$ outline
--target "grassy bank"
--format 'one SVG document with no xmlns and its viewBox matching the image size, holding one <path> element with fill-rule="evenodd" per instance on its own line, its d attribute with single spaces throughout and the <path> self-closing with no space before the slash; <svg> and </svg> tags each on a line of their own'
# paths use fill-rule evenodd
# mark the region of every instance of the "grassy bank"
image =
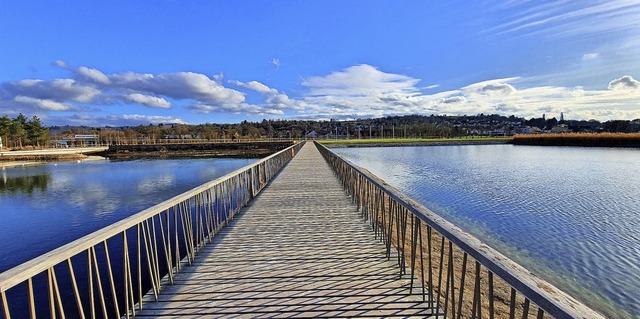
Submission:
<svg viewBox="0 0 640 319">
<path fill-rule="evenodd" d="M 351 139 L 329 140 L 318 140 L 318 142 L 328 146 L 348 146 L 352 147 L 365 146 L 391 146 L 424 145 L 454 145 L 483 144 L 506 143 L 511 141 L 511 137 L 464 137 L 460 138 L 415 138 L 377 139 Z"/>
<path fill-rule="evenodd" d="M 640 148 L 640 133 L 566 133 L 564 134 L 546 134 L 524 135 L 516 135 L 513 139 L 512 143 L 518 145 L 562 146 L 577 146 L 600 147 L 621 147 Z"/>
</svg>

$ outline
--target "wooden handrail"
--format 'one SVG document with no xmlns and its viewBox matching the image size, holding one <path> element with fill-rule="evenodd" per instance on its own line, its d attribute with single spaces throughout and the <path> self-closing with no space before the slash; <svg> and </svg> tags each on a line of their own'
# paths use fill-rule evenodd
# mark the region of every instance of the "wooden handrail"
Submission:
<svg viewBox="0 0 640 319">
<path fill-rule="evenodd" d="M 82 299 L 77 287 L 71 258 L 88 252 L 90 294 L 93 294 L 91 271 L 95 271 L 96 283 L 102 287 L 97 270 L 107 271 L 111 285 L 105 285 L 99 293 L 104 308 L 104 294 L 113 294 L 113 298 L 117 298 L 107 241 L 122 234 L 124 246 L 122 253 L 125 265 L 124 293 L 127 304 L 126 312 L 121 313 L 116 300 L 115 307 L 118 316 L 135 313 L 133 291 L 131 275 L 132 257 L 127 249 L 127 232 L 137 232 L 138 273 L 141 271 L 140 261 L 141 257 L 146 258 L 148 270 L 152 279 L 153 289 L 159 289 L 160 275 L 160 264 L 164 264 L 165 260 L 158 260 L 162 253 L 169 269 L 169 276 L 180 268 L 180 247 L 186 247 L 189 261 L 200 246 L 211 239 L 233 216 L 239 209 L 260 192 L 277 172 L 296 154 L 305 142 L 291 146 L 250 165 L 246 166 L 137 213 L 8 270 L 0 274 L 0 303 L 7 319 L 11 316 L 10 307 L 6 292 L 21 283 L 28 282 L 30 288 L 28 305 L 32 308 L 34 300 L 31 281 L 37 275 L 47 271 L 51 277 L 49 286 L 50 300 L 58 300 L 50 305 L 51 313 L 64 312 L 54 268 L 68 265 L 73 284 L 75 299 L 80 312 L 79 316 L 83 318 L 87 307 L 80 304 Z M 103 246 L 106 265 L 99 264 L 96 258 L 96 250 L 97 246 Z M 141 302 L 142 291 L 138 291 L 140 296 L 136 302 Z M 170 221 L 175 232 L 170 234 Z M 155 229 L 156 225 L 162 229 L 167 228 L 163 231 Z M 176 235 L 174 242 L 168 237 Z M 179 237 L 185 242 L 178 242 Z M 224 213 L 225 219 L 219 216 Z"/>
<path fill-rule="evenodd" d="M 528 308 L 530 301 L 539 307 L 538 319 L 546 315 L 556 318 L 604 318 L 603 316 L 546 281 L 536 276 L 515 262 L 425 207 L 365 169 L 357 166 L 335 154 L 322 144 L 315 142 L 317 147 L 332 167 L 341 181 L 358 205 L 364 208 L 374 205 L 375 214 L 367 218 L 374 223 L 381 223 L 385 221 L 379 211 L 393 210 L 394 205 L 399 205 L 398 212 L 410 214 L 419 220 L 461 250 L 464 255 L 465 268 L 467 256 L 473 258 L 492 275 L 496 275 L 512 288 L 511 297 L 515 297 L 516 291 L 524 297 L 524 302 Z M 398 247 L 409 261 L 422 257 L 414 255 L 421 252 L 414 248 L 418 243 L 411 243 L 414 247 L 408 251 L 403 247 Z M 449 306 L 457 302 L 461 310 L 465 303 L 476 303 L 475 297 L 467 302 L 460 296 L 458 301 L 453 294 Z M 404 237 L 409 230 L 393 233 L 394 227 L 380 227 L 384 230 L 391 229 L 391 233 L 385 233 L 386 237 Z M 434 291 L 439 296 L 445 295 L 446 300 L 440 304 L 447 304 L 449 295 L 448 284 L 445 291 Z M 461 270 L 456 277 L 452 273 L 451 278 L 463 278 L 461 284 L 457 288 L 464 292 L 464 275 Z M 370 195 L 375 190 L 384 194 L 382 199 L 376 197 L 376 203 L 365 203 L 378 194 Z M 424 284 L 433 288 L 436 283 L 425 280 Z M 468 304 L 468 308 L 473 308 L 474 316 L 479 306 Z M 398 239 L 393 244 L 404 246 Z M 421 246 L 423 240 L 414 236 Z M 511 298 L 511 303 L 515 306 L 515 298 Z M 407 225 L 407 216 L 403 221 Z M 385 223 L 389 223 L 389 215 Z M 493 299 L 490 302 L 493 309 Z M 407 265 L 402 261 L 401 266 Z M 484 291 L 488 295 L 494 294 Z M 412 268 L 416 265 L 414 260 Z"/>
</svg>

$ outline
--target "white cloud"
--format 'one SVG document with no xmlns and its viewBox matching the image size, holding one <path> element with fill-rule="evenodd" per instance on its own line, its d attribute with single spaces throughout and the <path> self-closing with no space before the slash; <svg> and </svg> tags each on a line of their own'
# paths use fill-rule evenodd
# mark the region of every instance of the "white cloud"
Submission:
<svg viewBox="0 0 640 319">
<path fill-rule="evenodd" d="M 62 103 L 47 99 L 40 99 L 24 96 L 19 95 L 14 98 L 15 102 L 23 104 L 31 105 L 43 110 L 54 111 L 65 111 L 69 110 L 73 108 L 70 104 Z"/>
<path fill-rule="evenodd" d="M 283 115 L 284 113 L 280 110 L 270 109 L 266 108 L 256 105 L 246 103 L 234 104 L 210 104 L 199 102 L 195 103 L 195 104 L 187 106 L 187 110 L 188 109 L 196 113 L 206 114 L 213 113 L 221 113 L 242 114 L 246 114 L 254 116 L 265 115 Z"/>
<path fill-rule="evenodd" d="M 174 99 L 186 99 L 202 101 L 211 104 L 236 104 L 243 103 L 245 99 L 244 94 L 238 91 L 231 89 L 225 87 L 218 82 L 210 78 L 203 74 L 191 72 L 162 73 L 157 75 L 151 74 L 143 74 L 131 72 L 115 74 L 110 77 L 115 87 L 148 93 L 158 96 L 165 96 Z"/>
<path fill-rule="evenodd" d="M 111 117 L 111 119 L 118 118 L 118 117 L 136 123 L 169 123 L 182 124 L 186 124 L 186 122 L 180 118 L 168 116 L 154 116 L 134 114 L 128 114 L 119 116 Z"/>
<path fill-rule="evenodd" d="M 303 118 L 311 118 L 315 115 L 325 118 L 336 118 L 377 117 L 391 115 L 416 114 L 449 114 L 454 115 L 488 113 L 495 113 L 520 116 L 525 118 L 538 117 L 543 113 L 557 113 L 564 112 L 566 118 L 607 120 L 640 118 L 640 99 L 629 90 L 635 88 L 639 82 L 628 76 L 612 81 L 611 87 L 628 89 L 626 90 L 588 90 L 583 87 L 537 86 L 520 86 L 516 84 L 527 83 L 526 79 L 515 77 L 489 80 L 471 84 L 456 90 L 445 91 L 432 94 L 421 93 L 413 86 L 408 84 L 417 82 L 401 75 L 391 76 L 402 80 L 407 84 L 402 89 L 398 89 L 397 83 L 388 83 L 368 80 L 370 87 L 363 85 L 366 81 L 356 83 L 347 76 L 350 72 L 346 69 L 323 77 L 318 77 L 302 83 L 312 84 L 311 93 L 305 97 L 305 101 L 317 107 L 300 112 Z M 362 73 L 355 72 L 360 78 Z"/>
<path fill-rule="evenodd" d="M 101 93 L 98 89 L 92 86 L 80 83 L 72 79 L 56 79 L 47 81 L 43 80 L 29 79 L 5 83 L 4 87 L 10 96 L 14 97 L 19 95 L 26 96 L 38 99 L 45 99 L 59 102 L 63 102 L 68 100 L 78 102 L 90 102 L 93 98 Z"/>
<path fill-rule="evenodd" d="M 416 85 L 420 80 L 403 75 L 383 72 L 372 66 L 364 64 L 346 68 L 342 70 L 333 72 L 325 76 L 315 76 L 304 79 L 301 84 L 307 88 L 309 92 L 304 96 L 305 107 L 303 113 L 307 117 L 313 114 L 326 118 L 377 117 L 394 114 L 402 114 L 422 112 L 428 109 Z"/>
<path fill-rule="evenodd" d="M 187 124 L 187 122 L 180 117 L 166 116 L 161 116 L 133 114 L 111 115 L 100 115 L 84 113 L 78 113 L 71 116 L 62 118 L 54 117 L 49 117 L 46 123 L 52 123 L 49 125 L 72 125 L 101 127 L 104 126 L 133 126 L 164 123 Z"/>
<path fill-rule="evenodd" d="M 586 2 L 588 1 L 542 2 L 514 2 L 499 9 L 506 9 L 504 18 L 502 23 L 488 28 L 484 33 L 497 34 L 521 34 L 526 35 L 543 34 L 554 37 L 574 36 L 578 35 L 597 36 L 606 36 L 611 33 L 624 34 L 628 36 L 634 36 L 640 28 L 637 22 L 637 18 L 640 14 L 640 4 L 632 1 L 618 0 Z"/>
<path fill-rule="evenodd" d="M 453 96 L 445 98 L 441 100 L 441 103 L 447 104 L 458 103 L 463 103 L 467 101 L 467 99 L 463 96 L 459 96 Z"/>
<path fill-rule="evenodd" d="M 50 80 L 30 79 L 0 83 L 0 114 L 14 114 L 16 109 L 23 111 L 28 107 L 42 118 L 47 118 L 50 124 L 61 124 L 62 120 L 50 115 L 56 112 L 75 112 L 64 120 L 69 124 L 82 125 L 133 125 L 155 123 L 184 123 L 183 118 L 135 114 L 135 107 L 171 109 L 177 112 L 183 111 L 202 114 L 222 113 L 255 116 L 321 119 L 343 119 L 415 114 L 460 114 L 496 113 L 526 117 L 563 112 L 566 118 L 607 120 L 640 118 L 640 82 L 629 75 L 616 78 L 609 83 L 600 83 L 599 89 L 588 89 L 582 86 L 539 86 L 528 79 L 516 77 L 495 79 L 470 84 L 461 88 L 431 93 L 438 86 L 418 87 L 420 80 L 406 75 L 385 72 L 364 63 L 323 75 L 303 78 L 301 85 L 305 88 L 299 97 L 292 97 L 287 94 L 258 81 L 223 81 L 222 73 L 213 77 L 193 72 L 162 73 L 158 74 L 125 72 L 107 75 L 96 69 L 81 67 L 76 69 L 68 68 L 75 78 Z M 248 102 L 245 97 L 251 91 L 261 95 L 259 103 Z M 237 86 L 238 90 L 223 86 L 229 84 Z M 134 114 L 122 115 L 110 115 L 117 112 Z"/>
<path fill-rule="evenodd" d="M 270 60 L 269 63 L 275 66 L 276 70 L 279 70 L 281 65 L 281 63 L 279 59 L 278 58 L 274 58 Z"/>
<path fill-rule="evenodd" d="M 257 81 L 244 82 L 236 81 L 229 81 L 229 82 L 241 87 L 260 93 L 263 97 L 263 104 L 258 107 L 263 108 L 262 113 L 279 115 L 283 114 L 282 110 L 301 110 L 309 106 L 303 101 L 289 98 L 288 95 L 277 90 L 269 87 Z"/>
<path fill-rule="evenodd" d="M 583 55 L 582 60 L 583 61 L 588 62 L 586 61 L 591 61 L 596 60 L 600 57 L 599 53 L 595 53 L 596 52 L 592 53 L 587 53 Z"/>
<path fill-rule="evenodd" d="M 309 95 L 313 96 L 318 95 L 357 96 L 365 96 L 378 94 L 395 93 L 411 93 L 419 91 L 415 86 L 420 80 L 403 75 L 383 72 L 370 65 L 364 64 L 354 66 L 338 71 L 332 73 L 326 76 L 317 76 L 304 79 L 301 84 L 309 89 Z"/>
<path fill-rule="evenodd" d="M 109 77 L 100 71 L 96 69 L 92 68 L 89 68 L 82 66 L 75 70 L 75 71 L 78 76 L 87 80 L 95 82 L 101 84 L 110 84 L 111 81 L 110 81 Z"/>
<path fill-rule="evenodd" d="M 640 88 L 640 81 L 636 80 L 632 77 L 628 75 L 626 75 L 622 77 L 614 80 L 609 83 L 608 88 L 610 90 L 639 90 Z"/>
<path fill-rule="evenodd" d="M 145 95 L 138 93 L 132 93 L 125 96 L 126 99 L 132 102 L 144 105 L 149 107 L 156 108 L 170 108 L 172 104 L 165 99 L 153 96 Z"/>
<path fill-rule="evenodd" d="M 58 67 L 66 69 L 68 68 L 68 66 L 65 61 L 61 60 L 57 60 L 54 62 L 54 66 L 55 65 Z"/>
<path fill-rule="evenodd" d="M 279 92 L 275 89 L 273 89 L 257 81 L 251 81 L 246 83 L 238 81 L 229 81 L 229 82 L 239 86 L 242 87 L 255 91 L 262 94 L 276 94 Z"/>
<path fill-rule="evenodd" d="M 499 79 L 481 82 L 473 84 L 463 88 L 463 90 L 469 93 L 474 93 L 483 95 L 496 96 L 504 96 L 509 95 L 516 92 L 516 90 L 511 84 L 506 83 L 518 79 L 516 78 L 509 78 L 507 79 Z"/>
</svg>

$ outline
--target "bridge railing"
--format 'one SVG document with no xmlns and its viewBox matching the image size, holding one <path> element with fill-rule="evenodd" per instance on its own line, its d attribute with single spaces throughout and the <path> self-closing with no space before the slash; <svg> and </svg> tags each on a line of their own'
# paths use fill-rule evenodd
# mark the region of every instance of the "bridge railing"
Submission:
<svg viewBox="0 0 640 319">
<path fill-rule="evenodd" d="M 529 271 L 413 200 L 371 173 L 341 158 L 324 146 L 316 142 L 317 147 L 330 165 L 361 212 L 363 218 L 370 223 L 377 237 L 386 243 L 388 258 L 396 259 L 401 275 L 411 274 L 411 288 L 420 290 L 424 300 L 433 304 L 444 318 L 604 318 L 603 316 L 547 282 L 533 275 Z M 418 278 L 423 284 L 414 283 L 413 278 Z"/>
<path fill-rule="evenodd" d="M 191 264 L 196 254 L 246 205 L 299 150 L 302 142 L 238 170 L 179 195 L 6 271 L 0 274 L 0 313 L 6 318 L 40 317 L 111 318 L 135 315 L 137 309 L 143 308 L 143 296 L 148 291 L 152 291 L 157 301 L 161 284 L 173 283 L 174 275 L 186 264 Z"/>
</svg>

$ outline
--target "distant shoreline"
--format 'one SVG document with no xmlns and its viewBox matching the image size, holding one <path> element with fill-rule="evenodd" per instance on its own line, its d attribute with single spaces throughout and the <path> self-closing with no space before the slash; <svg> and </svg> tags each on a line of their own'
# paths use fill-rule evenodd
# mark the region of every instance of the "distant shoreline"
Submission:
<svg viewBox="0 0 640 319">
<path fill-rule="evenodd" d="M 446 146 L 469 145 L 485 145 L 508 144 L 511 142 L 511 138 L 501 138 L 497 139 L 444 139 L 422 140 L 408 140 L 404 141 L 400 139 L 383 141 L 368 140 L 364 142 L 357 140 L 331 141 L 317 141 L 320 143 L 330 148 L 349 148 L 372 147 L 393 147 L 416 146 Z"/>
<path fill-rule="evenodd" d="M 459 138 L 437 139 L 364 139 L 342 140 L 318 140 L 318 142 L 330 148 L 386 147 L 419 146 L 445 146 L 468 145 L 488 145 L 505 144 L 535 146 L 559 146 L 582 147 L 610 147 L 633 148 L 640 148 L 640 133 L 564 133 L 562 134 L 556 133 L 554 134 L 533 134 L 517 135 L 513 137 L 499 138 Z"/>
<path fill-rule="evenodd" d="M 371 143 L 346 143 L 324 144 L 330 148 L 345 148 L 368 147 L 390 147 L 413 146 L 445 146 L 468 145 L 489 145 L 510 144 L 510 140 L 497 141 L 483 140 L 472 141 L 472 140 L 457 141 L 459 142 L 451 141 L 440 141 L 418 142 L 393 142 Z M 322 142 L 319 143 L 323 144 Z"/>
<path fill-rule="evenodd" d="M 20 166 L 36 165 L 48 162 L 68 161 L 79 160 L 84 160 L 88 158 L 90 154 L 94 154 L 98 152 L 104 151 L 107 147 L 80 147 L 76 148 L 59 148 L 21 151 L 0 151 L 0 167 L 4 168 Z"/>
<path fill-rule="evenodd" d="M 94 154 L 116 160 L 143 159 L 186 158 L 200 157 L 255 158 L 265 157 L 289 146 L 294 142 L 247 142 L 211 143 L 163 144 L 117 145 L 98 147 L 61 148 L 20 151 L 0 151 L 0 167 L 4 168 L 17 166 L 34 165 L 50 162 L 65 161 L 86 160 Z"/>
<path fill-rule="evenodd" d="M 566 133 L 562 134 L 546 134 L 524 135 L 516 135 L 513 139 L 512 144 L 517 145 L 546 146 L 563 146 L 586 147 L 611 147 L 634 148 L 640 148 L 640 133 Z"/>
</svg>

